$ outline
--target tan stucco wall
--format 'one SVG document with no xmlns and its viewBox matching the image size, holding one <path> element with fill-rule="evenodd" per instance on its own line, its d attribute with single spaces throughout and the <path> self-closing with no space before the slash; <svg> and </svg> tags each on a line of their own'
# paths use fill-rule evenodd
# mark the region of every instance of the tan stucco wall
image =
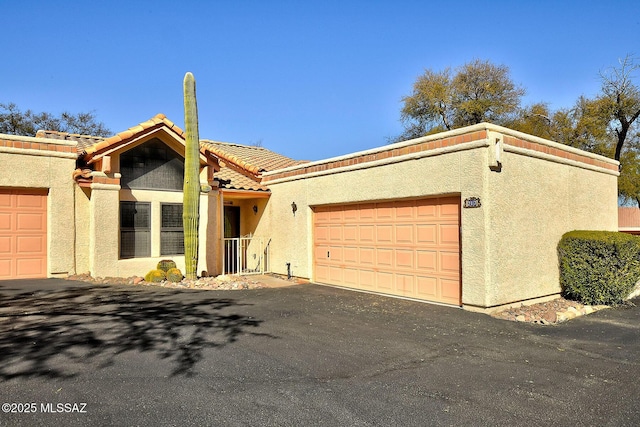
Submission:
<svg viewBox="0 0 640 427">
<path fill-rule="evenodd" d="M 90 252 L 90 230 L 91 226 L 90 205 L 90 196 L 91 190 L 88 188 L 84 188 L 75 185 L 75 205 L 76 209 L 75 230 L 76 273 L 81 274 L 86 273 L 90 273 L 91 269 Z"/>
<path fill-rule="evenodd" d="M 266 181 L 273 193 L 255 234 L 271 238 L 271 271 L 286 275 L 286 264 L 291 262 L 292 274 L 313 279 L 313 222 L 311 206 L 449 195 L 459 195 L 461 202 L 470 197 L 481 198 L 481 208 L 461 208 L 461 238 L 462 302 L 467 308 L 488 307 L 559 293 L 556 247 L 562 234 L 573 229 L 594 229 L 615 230 L 617 219 L 617 179 L 612 162 L 602 158 L 594 159 L 601 164 L 609 162 L 609 171 L 568 159 L 571 155 L 584 156 L 581 152 L 534 138 L 538 152 L 517 149 L 494 143 L 494 138 L 504 132 L 522 139 L 524 135 L 491 125 L 481 124 L 468 129 L 468 133 L 485 127 L 489 132 L 486 139 L 458 144 L 447 148 L 384 160 L 290 177 L 282 172 L 279 178 Z M 551 150 L 569 150 L 566 158 L 550 156 Z M 345 159 L 328 159 L 327 163 L 350 164 L 346 155 Z M 299 209 L 294 216 L 291 207 L 293 201 Z M 592 154 L 584 153 L 590 163 Z M 367 156 L 376 150 L 370 150 L 362 155 Z M 464 133 L 464 129 L 450 135 Z"/>
<path fill-rule="evenodd" d="M 75 168 L 75 144 L 42 138 L 17 137 L 2 135 L 3 139 L 20 141 L 47 144 L 47 150 L 41 149 L 28 149 L 0 147 L 0 164 L 4 170 L 0 174 L 0 187 L 48 189 L 47 216 L 48 276 L 74 274 L 74 183 L 72 179 L 72 174 Z M 56 147 L 64 148 L 67 152 L 54 151 Z"/>
<path fill-rule="evenodd" d="M 94 250 L 91 263 L 91 274 L 98 277 L 113 276 L 122 277 L 143 276 L 149 271 L 156 268 L 158 261 L 165 259 L 173 259 L 181 271 L 185 272 L 184 255 L 160 255 L 160 237 L 161 203 L 183 203 L 182 192 L 121 189 L 117 186 L 108 187 L 102 184 L 99 189 L 92 189 L 91 203 L 93 207 L 91 217 L 96 219 L 95 226 L 91 228 L 94 235 L 91 246 Z M 151 257 L 124 259 L 119 259 L 119 203 L 121 201 L 151 202 Z M 217 255 L 219 238 L 217 227 L 213 225 L 213 221 L 217 221 L 218 201 L 217 190 L 207 193 L 201 193 L 200 201 L 199 250 L 198 274 L 205 270 L 210 274 L 218 274 Z"/>
<path fill-rule="evenodd" d="M 489 266 L 488 289 L 486 306 L 495 306 L 531 298 L 560 293 L 558 263 L 556 248 L 561 237 L 565 232 L 577 229 L 604 230 L 617 231 L 617 176 L 593 171 L 510 152 L 504 152 L 502 171 L 489 173 L 487 200 L 489 215 L 487 237 Z"/>
<path fill-rule="evenodd" d="M 90 219 L 89 246 L 89 257 L 91 274 L 96 277 L 120 276 L 117 262 L 119 249 L 119 185 L 101 184 L 91 184 L 91 194 L 89 214 Z"/>
</svg>

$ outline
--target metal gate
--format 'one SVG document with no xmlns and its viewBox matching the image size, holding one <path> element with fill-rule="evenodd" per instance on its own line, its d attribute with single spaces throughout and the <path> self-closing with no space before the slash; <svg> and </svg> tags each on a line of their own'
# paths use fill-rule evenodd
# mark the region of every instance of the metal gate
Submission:
<svg viewBox="0 0 640 427">
<path fill-rule="evenodd" d="M 247 275 L 252 274 L 263 274 L 268 271 L 267 263 L 268 259 L 268 245 L 265 247 L 262 237 L 255 237 L 249 235 L 244 237 L 234 238 L 224 238 L 223 263 L 223 274 Z"/>
</svg>

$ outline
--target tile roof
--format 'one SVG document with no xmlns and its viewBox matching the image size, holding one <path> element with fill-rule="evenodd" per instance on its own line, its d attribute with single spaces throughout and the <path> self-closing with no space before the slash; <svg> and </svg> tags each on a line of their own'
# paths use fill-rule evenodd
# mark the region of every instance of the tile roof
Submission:
<svg viewBox="0 0 640 427">
<path fill-rule="evenodd" d="M 38 130 L 36 134 L 36 138 L 44 138 L 60 140 L 77 142 L 77 147 L 78 153 L 83 152 L 86 148 L 90 146 L 98 143 L 104 140 L 106 138 L 88 135 L 72 134 L 64 132 L 43 130 Z"/>
<path fill-rule="evenodd" d="M 268 187 L 260 183 L 260 178 L 243 173 L 231 165 L 221 162 L 221 170 L 214 175 L 220 183 L 219 187 L 222 189 L 244 190 L 257 191 L 269 191 Z"/>
<path fill-rule="evenodd" d="M 220 181 L 220 188 L 227 189 L 259 191 L 270 191 L 267 187 L 261 184 L 261 173 L 304 163 L 304 161 L 297 161 L 262 147 L 244 145 L 201 139 L 200 144 L 201 152 L 205 154 L 210 153 L 215 157 L 219 158 L 221 169 L 215 175 Z M 38 131 L 36 137 L 72 141 L 77 142 L 78 155 L 86 165 L 91 164 L 93 158 L 133 138 L 142 132 L 162 127 L 167 127 L 177 134 L 180 138 L 185 139 L 185 132 L 162 114 L 158 114 L 152 118 L 115 135 L 107 138 L 54 131 Z M 89 176 L 91 171 L 88 167 L 77 169 L 74 176 Z"/>
<path fill-rule="evenodd" d="M 85 153 L 85 158 L 89 163 L 93 156 L 107 150 L 113 146 L 126 141 L 132 138 L 138 134 L 146 130 L 166 126 L 183 139 L 186 137 L 184 131 L 167 118 L 164 114 L 158 114 L 150 119 L 126 130 L 118 133 L 86 148 Z"/>
<path fill-rule="evenodd" d="M 267 171 L 271 171 L 300 164 L 305 162 L 292 159 L 269 150 L 263 147 L 253 146 L 207 140 L 203 139 L 200 144 L 209 150 L 210 152 L 255 174 Z"/>
<path fill-rule="evenodd" d="M 201 146 L 222 160 L 221 169 L 216 175 L 221 182 L 220 187 L 230 189 L 264 191 L 269 191 L 267 187 L 261 184 L 261 172 L 270 171 L 299 164 L 306 162 L 297 161 L 269 150 L 263 147 L 252 146 L 207 140 L 201 140 Z"/>
</svg>

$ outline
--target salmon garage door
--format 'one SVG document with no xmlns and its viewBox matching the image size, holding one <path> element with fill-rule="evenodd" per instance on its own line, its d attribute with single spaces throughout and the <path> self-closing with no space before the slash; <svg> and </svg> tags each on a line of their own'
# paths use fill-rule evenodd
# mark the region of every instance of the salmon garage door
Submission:
<svg viewBox="0 0 640 427">
<path fill-rule="evenodd" d="M 315 278 L 317 282 L 441 303 L 461 305 L 460 254 L 460 198 L 448 197 L 338 206 L 322 206 L 314 208 L 314 256 Z"/>
<path fill-rule="evenodd" d="M 0 279 L 42 278 L 47 276 L 47 190 L 16 190 L 0 189 Z"/>
</svg>

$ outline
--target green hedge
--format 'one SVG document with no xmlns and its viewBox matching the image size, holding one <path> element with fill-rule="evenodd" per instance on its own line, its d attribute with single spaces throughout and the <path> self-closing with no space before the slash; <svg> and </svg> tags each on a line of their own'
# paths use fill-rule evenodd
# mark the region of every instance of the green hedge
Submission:
<svg viewBox="0 0 640 427">
<path fill-rule="evenodd" d="M 629 295 L 635 284 L 640 278 L 640 238 L 624 233 L 600 231 L 573 231 L 563 235 L 558 247 L 560 274 L 560 283 L 564 297 L 579 301 L 584 304 L 594 305 L 599 304 L 613 305 L 622 303 Z"/>
</svg>

